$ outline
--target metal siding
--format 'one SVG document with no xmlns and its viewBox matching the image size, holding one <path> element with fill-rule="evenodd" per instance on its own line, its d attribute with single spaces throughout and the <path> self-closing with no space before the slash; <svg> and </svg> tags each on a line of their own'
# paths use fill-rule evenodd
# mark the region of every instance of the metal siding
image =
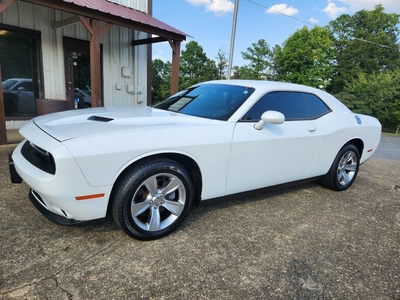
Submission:
<svg viewBox="0 0 400 300">
<path fill-rule="evenodd" d="M 0 22 L 4 24 L 36 30 L 41 32 L 41 46 L 43 67 L 44 94 L 47 99 L 66 99 L 63 40 L 63 36 L 89 41 L 90 35 L 84 26 L 80 23 L 53 30 L 50 24 L 71 17 L 71 14 L 19 1 L 12 5 L 4 12 L 0 14 Z M 138 101 L 141 105 L 145 105 L 147 72 L 146 66 L 147 60 L 146 45 L 133 48 L 130 44 L 136 34 L 136 40 L 139 34 L 133 30 L 113 25 L 103 36 L 101 40 L 103 47 L 103 66 L 104 100 L 104 106 L 120 106 L 137 105 Z M 129 84 L 140 87 L 142 94 L 133 94 L 126 92 Z M 135 1 L 124 1 L 120 2 L 129 2 L 131 6 L 147 7 L 147 0 Z M 121 70 L 122 66 L 131 68 L 131 78 L 122 77 Z M 121 84 L 122 90 L 116 90 L 116 84 Z M 139 33 L 142 38 L 146 37 L 144 33 Z"/>
</svg>

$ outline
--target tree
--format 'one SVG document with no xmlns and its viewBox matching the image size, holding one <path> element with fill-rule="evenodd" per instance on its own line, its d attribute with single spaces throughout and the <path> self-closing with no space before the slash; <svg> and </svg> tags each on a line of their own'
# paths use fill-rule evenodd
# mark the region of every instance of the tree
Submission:
<svg viewBox="0 0 400 300">
<path fill-rule="evenodd" d="M 233 79 L 252 79 L 253 77 L 253 69 L 252 69 L 247 66 L 235 66 L 231 69 L 233 69 L 233 75 L 230 77 Z"/>
<path fill-rule="evenodd" d="M 247 66 L 250 73 L 245 75 L 249 76 L 242 79 L 271 79 L 272 77 L 273 57 L 273 53 L 268 44 L 264 39 L 260 39 L 257 43 L 252 43 L 252 47 L 248 47 L 246 52 L 241 52 L 243 59 L 251 61 Z"/>
<path fill-rule="evenodd" d="M 336 58 L 335 74 L 332 80 L 330 91 L 334 93 L 340 92 L 344 87 L 346 83 L 357 77 L 359 73 L 363 73 L 370 74 L 384 70 L 394 70 L 400 67 L 400 54 L 397 39 L 400 32 L 399 26 L 399 19 L 400 15 L 394 13 L 386 14 L 382 5 L 377 5 L 373 11 L 362 10 L 357 12 L 352 16 L 346 14 L 339 16 L 336 20 L 329 22 L 329 27 L 335 38 Z"/>
<path fill-rule="evenodd" d="M 219 79 L 226 79 L 226 75 L 228 66 L 228 61 L 226 57 L 225 53 L 223 50 L 219 49 L 219 50 L 216 57 L 216 66 L 218 70 L 218 73 Z"/>
<path fill-rule="evenodd" d="M 164 62 L 159 59 L 154 59 L 152 66 L 152 104 L 155 104 L 165 99 L 170 96 L 171 69 L 172 67 L 170 61 Z"/>
<path fill-rule="evenodd" d="M 298 30 L 285 41 L 282 47 L 278 46 L 274 48 L 275 56 L 275 67 L 277 72 L 276 79 L 280 81 L 284 81 L 306 85 L 319 88 L 326 88 L 333 74 L 333 62 L 335 57 L 334 48 L 334 43 L 329 29 L 316 26 L 311 29 L 304 27 Z"/>
<path fill-rule="evenodd" d="M 185 50 L 182 51 L 180 67 L 180 89 L 184 89 L 190 86 L 199 82 L 218 79 L 218 70 L 216 66 L 215 61 L 208 59 L 201 46 L 195 41 L 192 41 L 187 44 Z"/>
<path fill-rule="evenodd" d="M 342 91 L 336 95 L 339 99 L 355 112 L 371 115 L 379 119 L 383 126 L 388 128 L 395 127 L 400 125 L 400 69 L 393 71 L 384 71 L 373 74 L 360 73 L 356 78 L 347 83 Z"/>
</svg>

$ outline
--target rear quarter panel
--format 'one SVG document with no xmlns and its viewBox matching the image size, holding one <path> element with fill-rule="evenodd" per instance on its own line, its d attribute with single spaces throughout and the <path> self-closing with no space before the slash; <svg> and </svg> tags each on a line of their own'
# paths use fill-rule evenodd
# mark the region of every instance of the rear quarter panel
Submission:
<svg viewBox="0 0 400 300">
<path fill-rule="evenodd" d="M 364 162 L 372 156 L 379 144 L 381 133 L 381 125 L 378 120 L 372 117 L 353 113 L 351 112 L 332 112 L 316 120 L 318 129 L 318 130 L 322 132 L 322 138 L 321 143 L 310 177 L 322 175 L 326 174 L 329 170 L 336 156 L 342 147 L 351 140 L 360 139 L 364 145 L 362 153 L 360 153 L 360 163 Z M 358 124 L 355 116 L 358 116 L 361 120 L 361 124 Z"/>
</svg>

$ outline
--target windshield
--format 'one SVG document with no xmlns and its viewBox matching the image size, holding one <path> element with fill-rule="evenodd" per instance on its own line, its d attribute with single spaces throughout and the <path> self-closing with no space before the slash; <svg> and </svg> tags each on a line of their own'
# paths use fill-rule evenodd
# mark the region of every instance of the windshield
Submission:
<svg viewBox="0 0 400 300">
<path fill-rule="evenodd" d="M 18 80 L 8 79 L 2 82 L 2 89 L 5 90 L 9 90 L 17 81 Z"/>
<path fill-rule="evenodd" d="M 154 106 L 156 108 L 172 111 L 194 116 L 220 120 L 228 120 L 232 115 L 254 91 L 254 88 L 223 84 L 202 84 L 180 92 L 174 95 Z"/>
</svg>

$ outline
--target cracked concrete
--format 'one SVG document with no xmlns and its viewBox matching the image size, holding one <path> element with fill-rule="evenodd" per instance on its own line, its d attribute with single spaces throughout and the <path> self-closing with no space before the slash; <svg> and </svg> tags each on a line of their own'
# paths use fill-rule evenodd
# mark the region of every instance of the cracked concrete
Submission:
<svg viewBox="0 0 400 300">
<path fill-rule="evenodd" d="M 131 239 L 116 227 L 110 218 L 102 224 L 77 227 L 61 227 L 45 219 L 31 204 L 27 197 L 28 188 L 25 184 L 13 185 L 9 183 L 6 154 L 0 154 L 0 216 L 0 299 L 245 299 L 400 299 L 400 193 L 392 189 L 400 184 L 400 162 L 372 159 L 362 166 L 355 184 L 346 192 L 333 192 L 313 183 L 233 200 L 203 202 L 199 208 L 193 210 L 175 233 L 157 241 L 142 242 Z"/>
</svg>

